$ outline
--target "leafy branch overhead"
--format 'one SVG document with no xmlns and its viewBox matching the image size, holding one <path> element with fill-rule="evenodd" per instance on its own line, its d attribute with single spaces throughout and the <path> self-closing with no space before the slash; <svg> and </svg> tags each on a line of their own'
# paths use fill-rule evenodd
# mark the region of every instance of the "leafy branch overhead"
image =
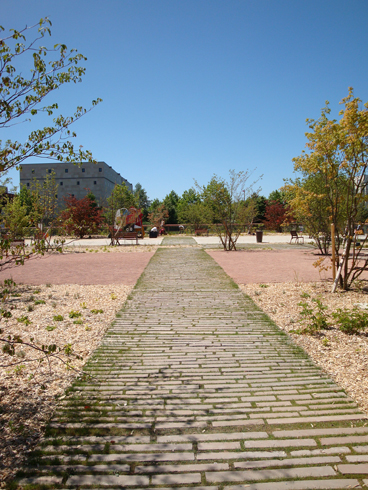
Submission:
<svg viewBox="0 0 368 490">
<path fill-rule="evenodd" d="M 11 168 L 20 164 L 26 159 L 30 157 L 46 158 L 69 162 L 94 161 L 90 151 L 75 150 L 69 139 L 77 135 L 69 130 L 69 126 L 78 120 L 90 110 L 79 106 L 72 116 L 65 117 L 57 113 L 59 108 L 57 103 L 46 104 L 44 100 L 49 94 L 55 91 L 65 84 L 81 82 L 86 69 L 78 64 L 86 60 L 84 56 L 73 49 L 69 50 L 65 44 L 57 44 L 50 48 L 36 44 L 47 35 L 51 35 L 51 23 L 49 18 L 41 19 L 39 23 L 18 31 L 11 28 L 9 36 L 0 39 L 0 128 L 4 129 L 31 120 L 40 114 L 54 116 L 53 123 L 42 128 L 31 131 L 26 141 L 22 142 L 8 140 L 3 145 L 0 139 L 0 172 L 4 172 Z M 16 65 L 18 61 L 24 64 L 26 55 L 30 55 L 28 60 L 31 64 L 31 76 L 27 79 L 17 70 Z M 33 39 L 27 43 L 26 36 L 29 30 L 34 34 Z M 101 99 L 92 100 L 92 107 L 100 103 Z M 4 31 L 4 27 L 0 26 L 0 33 Z M 50 61 L 46 60 L 47 56 L 53 57 Z"/>
</svg>

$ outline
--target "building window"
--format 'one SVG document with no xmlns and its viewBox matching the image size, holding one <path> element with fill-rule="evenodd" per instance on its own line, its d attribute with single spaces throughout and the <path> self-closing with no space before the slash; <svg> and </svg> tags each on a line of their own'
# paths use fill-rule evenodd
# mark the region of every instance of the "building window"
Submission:
<svg viewBox="0 0 368 490">
<path fill-rule="evenodd" d="M 27 187 L 31 186 L 29 185 L 31 184 L 27 183 Z"/>
<path fill-rule="evenodd" d="M 85 172 L 85 168 L 82 168 L 82 173 L 84 173 Z"/>
<path fill-rule="evenodd" d="M 32 172 L 33 175 L 35 172 L 35 170 L 33 168 L 31 172 Z"/>
<path fill-rule="evenodd" d="M 64 185 L 63 184 L 63 182 L 60 182 L 60 186 Z"/>
<path fill-rule="evenodd" d="M 97 185 L 97 181 L 94 181 L 94 185 Z"/>
<path fill-rule="evenodd" d="M 51 174 L 52 170 L 53 169 L 48 169 L 48 173 Z"/>
<path fill-rule="evenodd" d="M 99 172 L 102 172 L 102 168 L 99 168 Z"/>
<path fill-rule="evenodd" d="M 68 173 L 68 169 L 66 167 L 65 169 L 65 173 Z"/>
<path fill-rule="evenodd" d="M 55 196 L 57 200 L 58 196 L 58 195 L 56 194 Z"/>
<path fill-rule="evenodd" d="M 81 182 L 77 181 L 77 185 L 80 185 L 80 183 Z"/>
</svg>

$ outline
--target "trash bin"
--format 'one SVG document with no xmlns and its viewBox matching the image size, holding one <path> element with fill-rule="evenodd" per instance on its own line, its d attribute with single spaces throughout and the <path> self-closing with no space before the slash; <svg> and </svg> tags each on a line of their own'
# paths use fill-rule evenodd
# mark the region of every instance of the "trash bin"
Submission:
<svg viewBox="0 0 368 490">
<path fill-rule="evenodd" d="M 257 232 L 256 230 L 256 242 L 258 243 L 262 243 L 263 237 L 263 232 L 262 230 L 258 230 Z"/>
<path fill-rule="evenodd" d="M 149 237 L 152 238 L 157 238 L 158 234 L 158 232 L 156 231 L 150 231 L 149 233 Z"/>
</svg>

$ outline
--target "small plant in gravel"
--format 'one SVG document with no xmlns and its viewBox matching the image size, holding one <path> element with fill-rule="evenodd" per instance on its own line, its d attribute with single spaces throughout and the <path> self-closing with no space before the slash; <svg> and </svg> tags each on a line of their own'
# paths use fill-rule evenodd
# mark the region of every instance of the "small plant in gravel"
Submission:
<svg viewBox="0 0 368 490">
<path fill-rule="evenodd" d="M 19 365 L 15 367 L 14 371 L 16 375 L 21 375 L 23 372 L 26 366 L 24 365 Z"/>
<path fill-rule="evenodd" d="M 53 318 L 54 321 L 63 321 L 64 319 L 65 318 L 61 315 L 55 315 Z"/>
<path fill-rule="evenodd" d="M 301 295 L 301 298 L 306 299 L 310 298 L 310 296 L 307 292 L 303 292 Z"/>
<path fill-rule="evenodd" d="M 339 309 L 331 315 L 336 321 L 339 329 L 343 332 L 349 334 L 355 334 L 363 331 L 368 328 L 368 313 L 359 309 L 355 306 L 352 310 L 344 309 Z"/>
<path fill-rule="evenodd" d="M 72 310 L 69 314 L 69 318 L 78 318 L 82 316 L 82 314 L 80 312 Z"/>
<path fill-rule="evenodd" d="M 27 309 L 29 313 L 30 312 L 34 311 L 34 305 L 28 305 Z"/>
<path fill-rule="evenodd" d="M 45 304 L 45 301 L 43 300 L 37 300 L 33 303 L 36 305 Z"/>
<path fill-rule="evenodd" d="M 91 312 L 93 314 L 102 314 L 103 312 L 103 310 L 101 309 L 92 309 Z"/>
<path fill-rule="evenodd" d="M 57 327 L 55 326 L 47 325 L 45 329 L 48 331 L 52 331 Z"/>
<path fill-rule="evenodd" d="M 113 294 L 111 294 L 111 298 L 112 300 L 116 300 L 117 298 L 117 294 L 116 296 L 113 292 Z"/>
<path fill-rule="evenodd" d="M 28 325 L 32 323 L 29 319 L 28 316 L 22 315 L 24 316 L 22 316 L 16 319 L 20 323 L 25 323 L 23 324 Z"/>
<path fill-rule="evenodd" d="M 80 324 L 83 324 L 83 320 L 82 319 L 78 319 L 74 321 L 73 324 L 78 324 L 76 325 Z"/>
<path fill-rule="evenodd" d="M 262 288 L 267 288 L 270 286 L 266 284 L 259 284 L 259 287 Z"/>
<path fill-rule="evenodd" d="M 303 308 L 300 314 L 305 324 L 305 328 L 300 332 L 313 334 L 323 329 L 327 329 L 329 326 L 328 318 L 325 312 L 327 310 L 327 306 L 323 305 L 320 299 L 314 297 L 311 301 L 315 304 L 313 305 L 306 302 L 301 302 L 297 305 Z"/>
<path fill-rule="evenodd" d="M 35 290 L 34 289 L 33 294 L 39 294 L 42 292 L 39 290 Z"/>
<path fill-rule="evenodd" d="M 81 308 L 84 309 L 88 308 L 87 307 L 85 302 L 82 302 L 81 304 Z"/>
</svg>

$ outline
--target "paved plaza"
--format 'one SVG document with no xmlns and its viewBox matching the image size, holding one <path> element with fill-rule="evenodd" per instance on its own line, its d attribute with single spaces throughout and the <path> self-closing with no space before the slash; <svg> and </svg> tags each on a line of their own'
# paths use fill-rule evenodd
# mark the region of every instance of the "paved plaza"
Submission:
<svg viewBox="0 0 368 490">
<path fill-rule="evenodd" d="M 101 344 L 85 366 L 85 376 L 75 383 L 60 402 L 41 445 L 31 458 L 21 480 L 21 485 L 34 484 L 36 488 L 91 489 L 168 489 L 175 488 L 199 490 L 295 490 L 363 488 L 368 482 L 368 424 L 365 416 L 351 399 L 254 305 L 204 250 L 196 246 L 168 247 L 159 248 L 149 263 L 124 307 L 108 330 Z M 164 239 L 163 245 L 175 245 L 175 239 Z M 194 239 L 186 239 L 185 244 L 197 245 Z"/>
</svg>

